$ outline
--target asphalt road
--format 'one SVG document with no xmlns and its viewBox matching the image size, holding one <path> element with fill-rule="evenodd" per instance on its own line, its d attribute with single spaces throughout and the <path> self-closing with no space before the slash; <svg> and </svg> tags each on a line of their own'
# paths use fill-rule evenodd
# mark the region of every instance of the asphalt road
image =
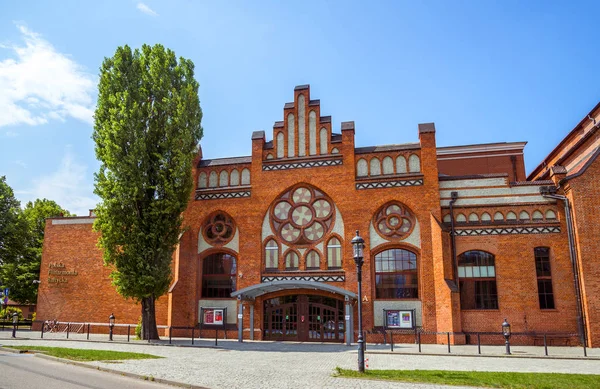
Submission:
<svg viewBox="0 0 600 389">
<path fill-rule="evenodd" d="M 173 389 L 174 387 L 127 377 L 82 367 L 61 363 L 40 358 L 30 354 L 14 354 L 0 351 L 0 389 L 16 389 L 31 388 L 54 389 L 73 389 L 77 388 L 100 389 L 131 389 L 135 388 L 154 389 Z"/>
</svg>

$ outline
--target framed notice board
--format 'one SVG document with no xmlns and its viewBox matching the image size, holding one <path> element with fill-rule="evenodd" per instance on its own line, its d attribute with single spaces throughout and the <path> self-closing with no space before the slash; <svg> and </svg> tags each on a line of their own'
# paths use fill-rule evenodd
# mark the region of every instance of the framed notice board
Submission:
<svg viewBox="0 0 600 389">
<path fill-rule="evenodd" d="M 383 309 L 384 319 L 384 324 L 386 329 L 414 329 L 416 325 L 416 309 L 404 310 L 397 310 Z"/>
<path fill-rule="evenodd" d="M 201 307 L 201 316 L 200 314 L 201 321 L 201 325 L 205 326 L 218 327 L 223 327 L 226 325 L 227 311 L 227 307 Z"/>
</svg>

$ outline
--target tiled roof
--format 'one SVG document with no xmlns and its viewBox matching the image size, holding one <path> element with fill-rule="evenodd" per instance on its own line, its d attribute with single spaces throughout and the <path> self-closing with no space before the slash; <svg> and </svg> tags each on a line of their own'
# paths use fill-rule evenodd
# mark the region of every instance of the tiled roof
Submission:
<svg viewBox="0 0 600 389">
<path fill-rule="evenodd" d="M 216 159 L 200 160 L 197 167 L 209 167 L 214 166 L 231 165 L 236 164 L 251 163 L 251 156 L 245 156 L 241 157 L 237 157 L 223 158 Z"/>
<path fill-rule="evenodd" d="M 355 154 L 361 154 L 377 152 L 397 151 L 404 150 L 412 150 L 421 148 L 419 143 L 405 143 L 407 144 L 384 145 L 363 147 L 355 148 Z"/>
</svg>

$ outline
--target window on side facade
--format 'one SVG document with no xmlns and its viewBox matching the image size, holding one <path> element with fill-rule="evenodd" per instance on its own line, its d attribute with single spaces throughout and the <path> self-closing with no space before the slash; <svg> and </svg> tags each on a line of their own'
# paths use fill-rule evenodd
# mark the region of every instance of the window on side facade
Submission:
<svg viewBox="0 0 600 389">
<path fill-rule="evenodd" d="M 492 254 L 482 251 L 469 251 L 460 255 L 458 259 L 458 272 L 460 287 L 460 293 L 461 309 L 498 309 L 498 302 L 496 282 L 495 263 L 495 258 Z"/>
<path fill-rule="evenodd" d="M 278 252 L 279 248 L 275 240 L 271 239 L 267 243 L 265 247 L 265 268 L 270 270 L 274 270 L 278 269 L 278 260 L 279 256 Z"/>
<path fill-rule="evenodd" d="M 402 249 L 390 249 L 379 253 L 375 257 L 376 299 L 393 299 L 418 298 L 418 282 L 417 259 L 416 254 L 410 251 Z"/>
<path fill-rule="evenodd" d="M 341 259 L 341 245 L 339 239 L 334 237 L 328 241 L 327 246 L 327 251 L 328 269 L 337 269 L 341 268 L 342 264 Z"/>
<path fill-rule="evenodd" d="M 538 247 L 534 249 L 537 281 L 539 302 L 540 309 L 555 309 L 551 274 L 550 255 L 550 249 L 547 247 Z"/>
<path fill-rule="evenodd" d="M 202 290 L 202 298 L 230 298 L 232 292 L 236 291 L 236 276 L 237 272 L 236 263 L 236 258 L 230 254 L 224 253 L 218 253 L 207 256 L 203 261 Z"/>
</svg>

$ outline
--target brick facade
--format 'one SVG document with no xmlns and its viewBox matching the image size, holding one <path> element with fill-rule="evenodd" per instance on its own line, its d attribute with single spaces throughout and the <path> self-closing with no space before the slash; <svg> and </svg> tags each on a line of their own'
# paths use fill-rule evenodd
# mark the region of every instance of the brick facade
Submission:
<svg viewBox="0 0 600 389">
<path fill-rule="evenodd" d="M 194 326 L 199 322 L 200 306 L 228 306 L 229 336 L 236 337 L 237 313 L 242 312 L 244 338 L 267 339 L 266 330 L 272 330 L 265 314 L 266 302 L 298 295 L 321 296 L 328 301 L 345 301 L 356 324 L 356 305 L 357 279 L 351 243 L 357 229 L 365 241 L 363 276 L 363 324 L 369 341 L 381 340 L 375 331 L 382 326 L 383 309 L 415 309 L 417 327 L 429 332 L 453 332 L 452 342 L 465 343 L 464 332 L 498 332 L 504 318 L 508 318 L 515 332 L 577 332 L 577 304 L 564 209 L 560 202 L 539 195 L 540 187 L 552 185 L 547 176 L 524 181 L 523 143 L 483 145 L 437 148 L 433 123 L 418 125 L 418 143 L 357 148 L 354 142 L 354 122 L 343 122 L 339 134 L 332 129 L 330 116 L 321 116 L 320 100 L 311 100 L 309 85 L 294 89 L 294 101 L 284 105 L 283 120 L 275 122 L 271 141 L 262 131 L 252 134 L 252 156 L 205 160 L 200 152 L 194 163 L 195 188 L 183 217 L 185 230 L 173 260 L 174 280 L 168 294 L 157 301 L 157 322 L 170 326 Z M 104 267 L 90 224 L 93 218 L 60 218 L 47 220 L 37 318 L 43 320 L 105 322 L 112 311 L 123 322 L 136 323 L 140 307 L 119 297 L 109 282 L 110 269 Z M 598 345 L 600 333 L 594 296 L 600 292 L 600 275 L 592 256 L 598 252 L 597 231 L 586 227 L 599 207 L 587 209 L 588 198 L 599 198 L 589 189 L 600 173 L 597 161 L 587 174 L 571 182 L 580 257 L 590 257 L 580 268 L 590 344 Z M 481 251 L 493 255 L 495 261 L 488 280 L 497 286 L 497 308 L 462 310 L 459 273 L 465 269 L 456 262 L 463 252 Z M 413 269 L 393 279 L 409 280 L 402 287 L 391 285 L 395 298 L 378 298 L 377 286 L 386 291 L 384 264 L 376 269 L 375 256 L 403 248 L 417 259 Z M 223 277 L 210 281 L 202 265 L 216 254 L 235 258 L 235 289 L 239 299 L 204 294 L 221 290 Z M 555 308 L 540 309 L 534 248 L 548 247 Z M 50 282 L 48 270 L 59 263 L 62 271 L 77 271 L 77 275 L 60 276 L 67 282 Z M 455 226 L 456 259 L 452 256 L 451 226 Z M 335 264 L 337 241 L 341 247 L 341 263 Z M 298 333 L 305 318 L 298 307 Z M 406 218 L 394 217 L 393 209 L 402 209 Z M 447 342 L 441 334 L 426 341 Z M 416 282 L 416 296 L 411 294 L 411 282 Z M 321 315 L 311 314 L 310 320 L 322 320 Z"/>
</svg>

